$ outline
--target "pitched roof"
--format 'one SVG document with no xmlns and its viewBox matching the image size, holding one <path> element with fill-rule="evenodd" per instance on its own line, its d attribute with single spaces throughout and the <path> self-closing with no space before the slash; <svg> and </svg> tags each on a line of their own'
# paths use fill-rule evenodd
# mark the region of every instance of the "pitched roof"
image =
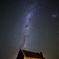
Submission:
<svg viewBox="0 0 59 59">
<path fill-rule="evenodd" d="M 44 58 L 43 55 L 42 55 L 38 53 L 33 52 L 24 50 L 22 50 L 26 57 L 30 57 L 39 58 Z"/>
</svg>

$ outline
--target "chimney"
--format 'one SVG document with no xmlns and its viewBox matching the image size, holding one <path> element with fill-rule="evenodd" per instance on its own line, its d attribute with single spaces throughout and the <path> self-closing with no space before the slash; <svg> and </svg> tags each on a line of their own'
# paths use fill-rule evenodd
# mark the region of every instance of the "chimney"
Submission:
<svg viewBox="0 0 59 59">
<path fill-rule="evenodd" d="M 43 52 L 40 52 L 40 56 L 41 54 L 45 59 Z"/>
</svg>

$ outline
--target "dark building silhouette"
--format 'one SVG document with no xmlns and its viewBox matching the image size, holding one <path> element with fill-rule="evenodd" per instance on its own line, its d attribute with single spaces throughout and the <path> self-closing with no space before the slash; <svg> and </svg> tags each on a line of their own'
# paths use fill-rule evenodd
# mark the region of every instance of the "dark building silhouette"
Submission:
<svg viewBox="0 0 59 59">
<path fill-rule="evenodd" d="M 42 52 L 38 53 L 33 52 L 20 49 L 20 50 L 16 59 L 45 59 L 45 58 Z"/>
</svg>

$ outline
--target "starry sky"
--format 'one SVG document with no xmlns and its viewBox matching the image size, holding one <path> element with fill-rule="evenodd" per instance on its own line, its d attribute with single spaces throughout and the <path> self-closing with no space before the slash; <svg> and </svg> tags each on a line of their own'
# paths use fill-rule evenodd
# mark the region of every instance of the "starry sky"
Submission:
<svg viewBox="0 0 59 59">
<path fill-rule="evenodd" d="M 59 1 L 57 0 L 15 0 L 17 1 L 13 0 L 1 0 L 0 3 L 0 59 L 16 59 L 18 53 L 20 48 L 22 48 L 22 49 L 34 52 L 41 52 L 41 51 L 43 52 L 46 59 L 59 59 Z"/>
</svg>

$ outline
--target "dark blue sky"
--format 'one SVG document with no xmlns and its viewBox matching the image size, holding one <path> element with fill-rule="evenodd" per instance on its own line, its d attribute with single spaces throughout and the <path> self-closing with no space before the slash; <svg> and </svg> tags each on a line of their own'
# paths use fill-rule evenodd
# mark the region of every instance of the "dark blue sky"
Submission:
<svg viewBox="0 0 59 59">
<path fill-rule="evenodd" d="M 46 0 L 19 0 L 15 1 L 11 0 L 9 1 L 1 0 L 0 3 L 0 59 L 16 59 L 18 52 L 20 48 L 31 51 L 36 52 L 41 52 L 41 51 L 43 52 L 46 59 L 59 59 L 59 1 L 57 0 L 48 0 L 50 1 Z"/>
</svg>

